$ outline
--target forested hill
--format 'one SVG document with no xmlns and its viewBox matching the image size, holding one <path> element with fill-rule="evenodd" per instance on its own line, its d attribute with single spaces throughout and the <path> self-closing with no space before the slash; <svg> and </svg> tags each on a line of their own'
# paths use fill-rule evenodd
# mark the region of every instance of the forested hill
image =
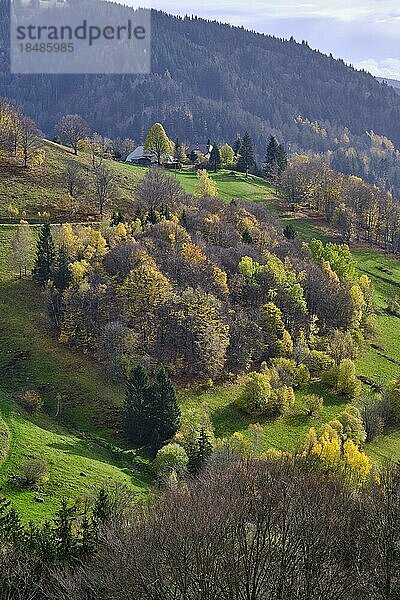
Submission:
<svg viewBox="0 0 400 600">
<path fill-rule="evenodd" d="M 260 159 L 264 153 L 267 138 L 272 132 L 280 139 L 291 143 L 293 149 L 310 149 L 322 152 L 332 148 L 345 134 L 357 148 L 369 143 L 364 134 L 372 130 L 393 140 L 396 145 L 400 145 L 400 97 L 391 87 L 380 83 L 369 74 L 356 71 L 344 63 L 313 50 L 305 43 L 284 40 L 197 18 L 176 18 L 157 11 L 152 12 L 153 74 L 145 76 L 11 76 L 8 71 L 5 47 L 8 38 L 6 0 L 0 0 L 0 32 L 3 38 L 3 49 L 0 53 L 0 94 L 19 104 L 42 128 L 47 135 L 52 135 L 55 123 L 62 113 L 79 113 L 88 120 L 94 129 L 106 135 L 132 137 L 138 142 L 142 140 L 150 125 L 156 120 L 164 123 L 168 133 L 188 142 L 203 141 L 208 137 L 216 140 L 233 142 L 235 137 L 247 129 L 254 140 Z M 314 124 L 318 120 L 323 134 Z M 114 11 L 121 9 L 115 4 Z"/>
</svg>

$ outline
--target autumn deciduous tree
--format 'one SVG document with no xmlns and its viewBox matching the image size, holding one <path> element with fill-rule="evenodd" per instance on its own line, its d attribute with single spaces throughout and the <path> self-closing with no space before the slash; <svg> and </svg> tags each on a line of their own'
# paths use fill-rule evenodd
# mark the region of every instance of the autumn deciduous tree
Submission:
<svg viewBox="0 0 400 600">
<path fill-rule="evenodd" d="M 72 147 L 75 155 L 77 155 L 79 142 L 90 135 L 90 128 L 86 121 L 80 116 L 76 114 L 70 114 L 62 117 L 55 127 L 62 141 Z"/>
<path fill-rule="evenodd" d="M 32 119 L 22 116 L 19 121 L 17 140 L 17 147 L 22 157 L 24 166 L 26 169 L 29 165 L 33 166 L 42 164 L 44 160 L 44 151 L 42 147 L 42 135 L 41 133 Z"/>
<path fill-rule="evenodd" d="M 211 179 L 206 169 L 202 169 L 197 171 L 198 181 L 196 188 L 196 196 L 200 197 L 211 196 L 209 197 L 217 196 L 218 191 L 216 183 Z"/>
<path fill-rule="evenodd" d="M 233 167 L 235 162 L 235 153 L 232 147 L 228 144 L 223 144 L 220 149 L 220 153 L 222 164 L 225 168 Z"/>
<path fill-rule="evenodd" d="M 110 198 L 114 189 L 114 185 L 115 176 L 114 171 L 104 164 L 102 164 L 94 169 L 94 175 L 95 193 L 96 199 L 98 206 L 100 215 L 104 215 L 103 214 L 104 207 L 106 203 Z"/>
<path fill-rule="evenodd" d="M 172 150 L 172 145 L 161 123 L 155 123 L 151 128 L 146 139 L 144 146 L 145 150 L 149 151 L 153 153 L 157 159 L 158 165 L 161 165 L 162 159 L 163 156 L 170 153 Z"/>
<path fill-rule="evenodd" d="M 62 175 L 62 182 L 72 198 L 76 198 L 78 194 L 83 186 L 82 169 L 77 163 L 73 162 L 69 162 L 66 167 Z"/>
</svg>

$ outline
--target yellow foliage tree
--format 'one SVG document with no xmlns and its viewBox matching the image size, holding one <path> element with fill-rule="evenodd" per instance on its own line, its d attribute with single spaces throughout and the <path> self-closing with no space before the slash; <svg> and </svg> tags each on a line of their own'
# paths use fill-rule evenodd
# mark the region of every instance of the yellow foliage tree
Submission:
<svg viewBox="0 0 400 600">
<path fill-rule="evenodd" d="M 214 181 L 210 178 L 208 173 L 206 169 L 202 169 L 197 171 L 198 181 L 196 188 L 196 196 L 201 197 L 209 196 L 214 197 L 218 196 L 218 191 L 217 186 Z"/>
<path fill-rule="evenodd" d="M 366 480 L 371 472 L 372 468 L 372 463 L 366 454 L 361 451 L 351 439 L 348 439 L 343 445 L 343 459 L 345 466 L 351 470 L 352 474 L 354 474 L 358 480 L 362 482 Z"/>
</svg>

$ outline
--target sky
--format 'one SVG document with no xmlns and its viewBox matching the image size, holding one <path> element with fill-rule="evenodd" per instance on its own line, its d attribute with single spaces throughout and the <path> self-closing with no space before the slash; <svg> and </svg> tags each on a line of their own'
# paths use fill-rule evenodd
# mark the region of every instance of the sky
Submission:
<svg viewBox="0 0 400 600">
<path fill-rule="evenodd" d="M 203 17 L 246 27 L 261 32 L 288 38 L 293 35 L 297 41 L 307 40 L 310 46 L 343 59 L 357 68 L 364 68 L 374 75 L 400 80 L 400 0 L 278 0 L 274 1 L 268 0 L 120 0 L 125 4 L 131 4 L 160 9 L 172 14 L 189 15 L 195 14 Z"/>
</svg>

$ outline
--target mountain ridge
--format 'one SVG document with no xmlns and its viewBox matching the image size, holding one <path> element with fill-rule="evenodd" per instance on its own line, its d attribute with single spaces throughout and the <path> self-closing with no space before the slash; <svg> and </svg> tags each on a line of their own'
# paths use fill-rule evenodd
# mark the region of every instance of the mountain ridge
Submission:
<svg viewBox="0 0 400 600">
<path fill-rule="evenodd" d="M 351 146 L 359 153 L 371 150 L 367 133 L 372 131 L 393 141 L 396 147 L 400 145 L 400 97 L 392 87 L 379 83 L 370 73 L 356 70 L 341 60 L 312 49 L 306 42 L 300 43 L 197 17 L 176 17 L 152 10 L 152 74 L 144 76 L 34 75 L 27 76 L 9 75 L 4 58 L 0 72 L 0 96 L 5 96 L 22 107 L 39 125 L 47 136 L 53 136 L 55 123 L 63 114 L 78 113 L 88 120 L 94 131 L 110 136 L 132 137 L 137 143 L 143 142 L 150 126 L 156 121 L 163 122 L 169 135 L 189 143 L 203 142 L 209 138 L 217 142 L 233 143 L 236 137 L 248 131 L 254 142 L 258 161 L 263 159 L 268 138 L 272 133 L 280 141 L 290 144 L 291 150 L 338 154 L 336 168 L 345 172 L 368 177 L 374 171 L 379 171 L 379 165 L 368 166 L 368 173 L 362 172 L 363 157 L 356 162 L 345 154 Z M 6 16 L 4 0 L 0 10 Z M 369 179 L 375 182 L 379 176 L 371 175 Z M 113 4 L 113 10 L 118 11 L 118 4 Z M 3 18 L 3 49 L 5 27 Z"/>
</svg>

